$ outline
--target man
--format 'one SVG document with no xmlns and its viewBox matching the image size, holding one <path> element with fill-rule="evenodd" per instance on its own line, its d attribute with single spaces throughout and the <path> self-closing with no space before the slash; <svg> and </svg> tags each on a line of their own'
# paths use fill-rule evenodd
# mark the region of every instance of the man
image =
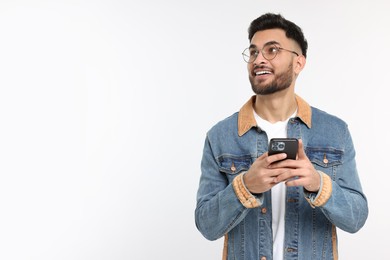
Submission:
<svg viewBox="0 0 390 260">
<path fill-rule="evenodd" d="M 242 53 L 247 64 L 250 83 L 255 94 L 238 112 L 218 123 L 207 133 L 201 165 L 202 172 L 199 185 L 195 215 L 197 228 L 207 239 L 212 240 L 225 236 L 223 259 L 259 260 L 272 259 L 338 259 L 336 227 L 352 233 L 363 227 L 368 215 L 368 205 L 360 183 L 356 167 L 354 146 L 346 122 L 309 105 L 295 93 L 295 83 L 299 74 L 305 67 L 307 47 L 307 42 L 300 28 L 280 15 L 267 13 L 252 21 L 248 31 L 250 46 Z M 291 137 L 299 140 L 296 159 L 285 159 L 286 153 L 268 155 L 268 145 L 270 138 Z"/>
</svg>

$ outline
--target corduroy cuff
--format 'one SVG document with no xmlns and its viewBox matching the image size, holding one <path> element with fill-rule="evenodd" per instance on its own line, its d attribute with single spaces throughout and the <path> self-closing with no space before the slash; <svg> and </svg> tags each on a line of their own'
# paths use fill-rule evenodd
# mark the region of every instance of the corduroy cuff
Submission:
<svg viewBox="0 0 390 260">
<path fill-rule="evenodd" d="M 332 181 L 330 177 L 326 174 L 320 171 L 318 171 L 321 177 L 321 185 L 320 190 L 316 193 L 311 193 L 307 191 L 305 191 L 305 197 L 306 199 L 313 208 L 323 206 L 329 199 L 332 193 Z"/>
<path fill-rule="evenodd" d="M 234 178 L 232 183 L 234 191 L 235 191 L 236 195 L 244 207 L 249 208 L 254 208 L 258 207 L 262 204 L 261 203 L 260 199 L 256 197 L 252 194 L 249 191 L 246 187 L 243 180 L 243 178 L 245 172 Z"/>
</svg>

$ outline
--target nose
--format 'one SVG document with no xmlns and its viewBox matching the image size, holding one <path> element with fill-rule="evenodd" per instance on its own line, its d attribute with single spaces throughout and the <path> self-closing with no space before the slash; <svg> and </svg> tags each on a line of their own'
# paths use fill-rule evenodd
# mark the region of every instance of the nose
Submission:
<svg viewBox="0 0 390 260">
<path fill-rule="evenodd" d="M 265 59 L 262 53 L 263 52 L 259 52 L 259 53 L 256 58 L 253 62 L 254 65 L 258 65 L 263 63 L 267 63 L 265 62 L 269 61 Z"/>
</svg>

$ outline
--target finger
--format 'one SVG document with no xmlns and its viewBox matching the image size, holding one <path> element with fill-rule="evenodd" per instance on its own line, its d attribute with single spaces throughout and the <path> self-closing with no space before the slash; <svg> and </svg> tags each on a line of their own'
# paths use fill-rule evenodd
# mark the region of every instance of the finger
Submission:
<svg viewBox="0 0 390 260">
<path fill-rule="evenodd" d="M 275 182 L 277 183 L 287 181 L 292 179 L 292 178 L 296 177 L 293 169 L 285 168 L 280 168 L 280 174 L 276 175 L 274 181 Z"/>
<path fill-rule="evenodd" d="M 268 167 L 272 167 L 270 165 L 278 161 L 280 161 L 286 158 L 287 156 L 287 154 L 285 153 L 278 153 L 280 154 L 275 154 L 267 157 L 266 160 L 267 164 L 268 162 Z"/>
<path fill-rule="evenodd" d="M 296 186 L 303 186 L 305 185 L 307 181 L 303 178 L 291 178 L 287 180 L 286 180 L 285 184 L 287 184 L 285 185 L 289 187 Z"/>
<path fill-rule="evenodd" d="M 282 160 L 286 158 L 288 154 L 282 153 L 268 156 L 268 152 L 265 152 L 255 160 L 255 162 L 260 163 L 263 167 L 268 168 L 270 164 L 274 163 L 274 162 Z"/>
<path fill-rule="evenodd" d="M 273 163 L 267 168 L 271 169 L 282 168 L 287 168 L 294 169 L 299 168 L 300 164 L 297 160 L 287 159 L 285 160 L 280 160 Z"/>
<path fill-rule="evenodd" d="M 297 186 L 301 186 L 299 181 L 295 180 L 287 180 L 285 183 L 286 186 L 290 187 Z"/>
</svg>

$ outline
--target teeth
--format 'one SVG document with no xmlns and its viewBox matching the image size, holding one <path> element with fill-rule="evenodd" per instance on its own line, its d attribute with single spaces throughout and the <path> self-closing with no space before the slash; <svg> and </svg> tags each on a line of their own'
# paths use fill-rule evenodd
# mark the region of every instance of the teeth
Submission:
<svg viewBox="0 0 390 260">
<path fill-rule="evenodd" d="M 268 74 L 272 74 L 268 71 L 258 71 L 257 73 L 256 71 L 256 75 L 261 75 Z"/>
</svg>

